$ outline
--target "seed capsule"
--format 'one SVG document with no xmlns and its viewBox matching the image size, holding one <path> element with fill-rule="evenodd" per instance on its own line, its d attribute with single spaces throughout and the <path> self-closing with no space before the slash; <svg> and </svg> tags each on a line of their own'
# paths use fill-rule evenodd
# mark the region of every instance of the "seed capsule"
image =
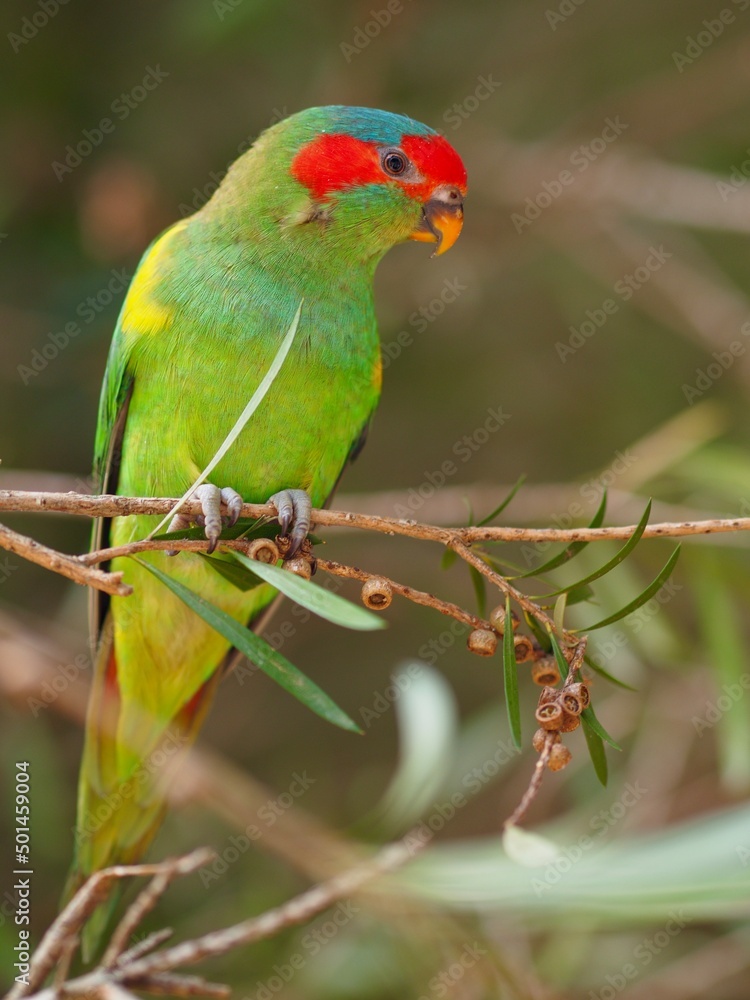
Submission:
<svg viewBox="0 0 750 1000">
<path fill-rule="evenodd" d="M 561 702 L 564 710 L 568 713 L 575 716 L 579 716 L 583 710 L 584 706 L 581 698 L 578 692 L 571 691 L 571 687 L 561 690 Z"/>
<path fill-rule="evenodd" d="M 281 556 L 277 545 L 272 539 L 262 538 L 256 538 L 249 543 L 247 549 L 247 556 L 252 559 L 269 564 L 275 564 Z"/>
<path fill-rule="evenodd" d="M 497 635 L 492 631 L 485 629 L 475 629 L 469 635 L 467 641 L 467 646 L 470 651 L 478 655 L 485 656 L 490 656 L 494 654 L 497 648 L 498 640 Z"/>
<path fill-rule="evenodd" d="M 504 605 L 500 605 L 492 609 L 489 615 L 489 620 L 491 625 L 500 635 L 504 634 L 506 614 Z M 512 627 L 515 631 L 519 627 L 520 621 L 515 613 L 511 612 Z"/>
<path fill-rule="evenodd" d="M 572 758 L 570 750 L 563 743 L 556 743 L 552 748 L 548 759 L 547 766 L 551 771 L 559 771 L 566 767 Z"/>
<path fill-rule="evenodd" d="M 560 729 L 560 724 L 563 719 L 563 711 L 560 705 L 555 701 L 548 701 L 538 706 L 535 713 L 535 717 L 540 726 L 544 729 L 550 731 L 556 731 Z"/>
<path fill-rule="evenodd" d="M 578 698 L 581 704 L 583 711 L 590 703 L 590 695 L 589 690 L 586 684 L 581 682 L 577 682 L 570 685 L 566 688 L 566 692 Z"/>
<path fill-rule="evenodd" d="M 544 688 L 540 694 L 538 704 L 540 705 L 548 702 L 557 700 L 559 692 L 556 688 L 549 686 Z"/>
<path fill-rule="evenodd" d="M 522 635 L 516 635 L 514 638 L 515 656 L 518 663 L 526 662 L 534 658 L 534 647 L 529 637 Z"/>
<path fill-rule="evenodd" d="M 311 578 L 312 572 L 312 568 L 309 561 L 303 558 L 297 556 L 283 563 L 285 569 L 307 580 Z"/>
<path fill-rule="evenodd" d="M 560 680 L 560 673 L 555 660 L 554 656 L 544 656 L 533 663 L 531 668 L 532 678 L 535 683 L 541 686 L 552 686 L 557 684 Z"/>
<path fill-rule="evenodd" d="M 562 711 L 562 719 L 559 728 L 559 732 L 570 732 L 578 728 L 580 724 L 580 719 L 579 715 L 571 714 L 563 708 Z"/>
<path fill-rule="evenodd" d="M 391 604 L 393 595 L 392 588 L 389 582 L 382 578 L 373 577 L 367 580 L 364 584 L 362 588 L 361 598 L 365 606 L 374 610 L 384 610 Z"/>
</svg>

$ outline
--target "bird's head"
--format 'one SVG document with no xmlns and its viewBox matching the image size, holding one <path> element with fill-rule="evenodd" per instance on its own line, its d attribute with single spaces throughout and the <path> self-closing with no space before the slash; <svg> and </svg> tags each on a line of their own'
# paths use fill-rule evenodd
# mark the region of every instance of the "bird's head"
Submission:
<svg viewBox="0 0 750 1000">
<path fill-rule="evenodd" d="M 434 254 L 441 254 L 453 245 L 461 232 L 467 173 L 460 158 L 448 141 L 434 130 L 407 117 L 370 108 L 331 106 L 304 110 L 269 128 L 227 176 L 242 180 L 245 190 L 263 193 L 264 210 L 290 239 L 299 241 L 309 253 L 316 247 L 337 252 L 348 259 L 377 260 L 393 245 L 410 239 L 438 244 Z"/>
</svg>

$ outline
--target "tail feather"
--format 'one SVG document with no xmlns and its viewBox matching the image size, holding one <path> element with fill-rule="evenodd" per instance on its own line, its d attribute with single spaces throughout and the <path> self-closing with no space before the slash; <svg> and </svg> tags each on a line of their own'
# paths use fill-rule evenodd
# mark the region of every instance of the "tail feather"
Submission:
<svg viewBox="0 0 750 1000">
<path fill-rule="evenodd" d="M 166 727 L 159 723 L 151 726 L 151 740 L 143 747 L 122 746 L 123 708 L 117 677 L 117 664 L 111 629 L 105 626 L 97 656 L 86 724 L 85 744 L 79 780 L 75 859 L 62 901 L 67 901 L 92 872 L 112 865 L 135 863 L 143 856 L 161 825 L 165 810 L 165 781 L 194 740 L 212 700 L 221 673 L 218 669 L 179 710 Z M 116 905 L 119 893 L 113 892 L 108 900 L 99 906 L 84 929 L 83 944 L 84 960 L 89 961 L 96 951 Z M 137 727 L 140 732 L 146 729 L 145 722 Z"/>
</svg>

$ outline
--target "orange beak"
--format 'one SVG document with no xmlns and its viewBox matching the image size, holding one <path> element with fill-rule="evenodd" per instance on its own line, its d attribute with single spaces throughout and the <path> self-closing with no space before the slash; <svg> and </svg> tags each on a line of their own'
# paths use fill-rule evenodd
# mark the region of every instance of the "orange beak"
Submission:
<svg viewBox="0 0 750 1000">
<path fill-rule="evenodd" d="M 433 256 L 440 255 L 452 247 L 461 233 L 463 222 L 463 195 L 457 187 L 445 186 L 435 190 L 432 197 L 423 207 L 422 218 L 419 225 L 410 235 L 409 239 L 425 242 L 434 242 L 438 244 Z"/>
</svg>

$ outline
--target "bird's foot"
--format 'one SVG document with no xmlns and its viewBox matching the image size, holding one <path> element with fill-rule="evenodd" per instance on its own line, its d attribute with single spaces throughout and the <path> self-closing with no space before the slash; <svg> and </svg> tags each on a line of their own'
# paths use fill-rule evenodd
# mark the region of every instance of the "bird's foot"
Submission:
<svg viewBox="0 0 750 1000">
<path fill-rule="evenodd" d="M 281 527 L 283 536 L 289 535 L 289 546 L 284 555 L 284 559 L 290 559 L 296 554 L 307 537 L 311 527 L 312 502 L 306 491 L 299 489 L 287 489 L 278 492 L 269 498 L 268 502 L 274 505 L 278 513 L 278 520 Z"/>
<path fill-rule="evenodd" d="M 203 514 L 196 515 L 176 514 L 169 525 L 168 532 L 188 529 L 195 525 L 204 527 L 205 535 L 209 542 L 208 553 L 212 553 L 215 549 L 224 526 L 233 526 L 240 517 L 244 501 L 240 494 L 230 487 L 221 488 L 209 483 L 204 483 L 194 492 L 194 497 L 200 501 Z M 167 555 L 176 555 L 178 550 L 169 550 Z M 227 513 L 222 516 L 222 504 L 225 505 Z"/>
</svg>

